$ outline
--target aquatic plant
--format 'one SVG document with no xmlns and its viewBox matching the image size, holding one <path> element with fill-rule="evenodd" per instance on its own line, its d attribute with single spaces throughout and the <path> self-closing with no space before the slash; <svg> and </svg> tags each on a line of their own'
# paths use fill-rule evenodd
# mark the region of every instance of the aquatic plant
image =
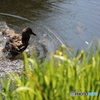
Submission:
<svg viewBox="0 0 100 100">
<path fill-rule="evenodd" d="M 97 49 L 95 53 L 94 54 L 88 51 L 87 52 L 81 51 L 80 53 L 73 57 L 70 57 L 64 47 L 65 46 L 61 46 L 60 50 L 57 50 L 55 54 L 51 54 L 50 56 L 50 60 L 46 61 L 45 59 L 43 62 L 44 63 L 39 63 L 36 57 L 34 54 L 30 54 L 33 56 L 30 58 L 29 59 L 25 53 L 24 52 L 23 68 L 24 68 L 22 72 L 12 73 L 8 73 L 8 78 L 4 77 L 5 78 L 0 79 L 1 88 L 0 93 L 0 100 L 100 100 L 100 94 L 99 96 L 100 90 L 100 51 L 99 46 Z M 87 92 L 87 93 L 91 92 L 95 92 L 99 94 L 92 96 L 91 96 L 87 94 L 85 97 L 85 95 L 81 95 L 81 96 L 78 94 L 74 96 L 71 94 L 70 93 L 72 92 L 82 93 Z"/>
</svg>

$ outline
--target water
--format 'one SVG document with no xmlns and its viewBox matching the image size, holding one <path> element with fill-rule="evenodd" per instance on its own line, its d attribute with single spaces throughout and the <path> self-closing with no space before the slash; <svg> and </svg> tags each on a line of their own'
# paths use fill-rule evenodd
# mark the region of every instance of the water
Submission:
<svg viewBox="0 0 100 100">
<path fill-rule="evenodd" d="M 0 24 L 0 27 L 3 26 L 7 25 L 9 28 L 13 29 L 18 33 L 20 33 L 23 28 L 28 27 L 32 28 L 34 32 L 35 33 L 39 36 L 35 37 L 31 37 L 29 49 L 30 47 L 32 50 L 36 48 L 36 51 L 38 51 L 38 58 L 40 59 L 45 56 L 46 58 L 49 54 L 49 53 L 54 51 L 59 48 L 59 45 L 61 45 L 61 42 L 67 46 L 71 48 L 71 47 L 77 49 L 85 49 L 90 43 L 94 38 L 95 40 L 93 45 L 94 49 L 96 44 L 97 44 L 97 41 L 100 37 L 100 22 L 99 24 L 100 18 L 100 0 L 15 0 L 17 1 L 11 0 L 3 0 L 5 1 L 0 1 L 0 23 L 5 22 L 6 24 L 4 25 Z M 9 62 L 11 65 L 15 63 L 18 59 L 14 61 L 10 61 L 7 63 L 4 63 L 7 61 L 2 61 L 4 66 L 8 66 L 7 65 Z M 2 45 L 3 47 L 5 42 L 3 42 L 4 40 L 2 36 L 0 36 L 0 48 Z M 13 67 L 15 68 L 19 68 L 21 63 L 17 62 L 19 63 L 14 65 L 16 66 L 10 67 L 12 70 L 13 71 L 14 71 Z M 4 67 L 5 69 L 5 70 L 9 67 Z M 3 67 L 1 67 L 3 71 Z"/>
</svg>

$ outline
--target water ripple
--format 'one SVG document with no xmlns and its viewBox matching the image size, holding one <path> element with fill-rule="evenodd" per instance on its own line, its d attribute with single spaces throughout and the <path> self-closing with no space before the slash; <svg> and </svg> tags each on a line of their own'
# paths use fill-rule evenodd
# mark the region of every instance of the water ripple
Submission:
<svg viewBox="0 0 100 100">
<path fill-rule="evenodd" d="M 18 18 L 23 20 L 30 21 L 28 19 L 20 16 L 10 14 L 4 13 L 0 13 L 0 15 L 3 15 L 13 17 Z"/>
</svg>

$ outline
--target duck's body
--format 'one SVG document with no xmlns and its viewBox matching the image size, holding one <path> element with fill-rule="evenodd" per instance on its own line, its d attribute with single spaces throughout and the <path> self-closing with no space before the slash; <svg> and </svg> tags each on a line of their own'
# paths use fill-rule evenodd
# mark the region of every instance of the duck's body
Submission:
<svg viewBox="0 0 100 100">
<path fill-rule="evenodd" d="M 16 34 L 13 30 L 5 31 L 7 30 L 2 31 L 2 34 L 5 36 L 9 37 L 9 38 L 6 43 L 4 49 L 3 47 L 3 52 L 9 52 L 12 56 L 13 57 L 14 57 L 19 54 L 23 52 L 27 47 L 29 43 L 30 35 L 32 34 L 36 36 L 37 35 L 33 33 L 32 30 L 33 29 L 27 28 L 26 28 L 22 30 L 22 34 Z"/>
</svg>

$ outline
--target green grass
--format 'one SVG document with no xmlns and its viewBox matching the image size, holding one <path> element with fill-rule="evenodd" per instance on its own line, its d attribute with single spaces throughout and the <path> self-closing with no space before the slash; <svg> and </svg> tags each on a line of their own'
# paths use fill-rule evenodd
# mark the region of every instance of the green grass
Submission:
<svg viewBox="0 0 100 100">
<path fill-rule="evenodd" d="M 50 56 L 50 60 L 48 61 L 43 61 L 43 63 L 39 63 L 36 57 L 34 56 L 33 56 L 30 58 L 29 59 L 25 53 L 24 55 L 24 59 L 23 63 L 24 67 L 22 72 L 14 73 L 8 73 L 8 78 L 4 77 L 5 78 L 0 79 L 1 88 L 0 93 L 0 100 L 100 100 L 100 95 L 96 96 L 77 96 L 71 97 L 70 94 L 71 91 L 78 92 L 95 92 L 100 93 L 100 51 L 99 46 L 96 50 L 95 53 L 87 51 L 88 52 L 81 51 L 80 53 L 73 57 L 71 57 L 68 55 L 66 50 L 64 50 L 64 46 L 62 46 L 55 54 L 51 54 Z"/>
</svg>

